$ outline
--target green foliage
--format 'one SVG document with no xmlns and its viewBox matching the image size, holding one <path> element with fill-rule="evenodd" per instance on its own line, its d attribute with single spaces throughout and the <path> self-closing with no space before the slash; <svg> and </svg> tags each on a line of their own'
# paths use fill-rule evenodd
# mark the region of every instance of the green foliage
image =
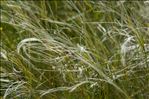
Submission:
<svg viewBox="0 0 149 99">
<path fill-rule="evenodd" d="M 13 98 L 16 99 L 58 99 L 149 99 L 149 24 L 148 13 L 147 11 L 149 3 L 146 1 L 100 1 L 81 1 L 63 0 L 59 1 L 53 0 L 42 0 L 38 1 L 34 0 L 29 1 L 27 0 L 2 0 L 0 5 L 1 11 L 1 23 L 0 27 L 1 43 L 0 47 L 1 49 L 0 58 L 1 66 L 0 73 L 1 71 L 0 86 L 0 94 L 2 98 L 7 99 Z"/>
</svg>

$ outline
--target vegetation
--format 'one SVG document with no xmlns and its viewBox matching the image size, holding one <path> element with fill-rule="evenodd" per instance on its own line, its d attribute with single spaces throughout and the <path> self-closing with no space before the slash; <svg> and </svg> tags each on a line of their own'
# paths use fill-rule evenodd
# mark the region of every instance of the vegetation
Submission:
<svg viewBox="0 0 149 99">
<path fill-rule="evenodd" d="M 90 1 L 86 0 L 82 1 L 62 0 L 57 1 L 55 0 L 50 1 L 46 0 L 0 0 L 1 21 L 0 30 L 1 39 L 0 48 L 1 48 L 0 55 L 1 68 L 0 71 L 0 94 L 2 99 L 149 99 L 149 11 L 149 1 L 106 1 L 92 0 Z"/>
</svg>

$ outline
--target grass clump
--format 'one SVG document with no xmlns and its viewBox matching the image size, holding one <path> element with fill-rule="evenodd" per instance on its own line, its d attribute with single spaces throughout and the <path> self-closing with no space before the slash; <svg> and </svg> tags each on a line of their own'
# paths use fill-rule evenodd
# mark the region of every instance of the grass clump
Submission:
<svg viewBox="0 0 149 99">
<path fill-rule="evenodd" d="M 75 1 L 68 0 L 62 1 L 46 1 L 48 0 L 33 1 L 3 0 L 0 5 L 1 11 L 1 24 L 0 28 L 1 34 L 1 61 L 0 93 L 2 98 L 7 99 L 12 98 L 21 99 L 19 98 L 28 99 L 59 99 L 103 99 L 149 99 L 149 24 L 148 13 L 147 11 L 149 3 L 146 1 Z"/>
</svg>

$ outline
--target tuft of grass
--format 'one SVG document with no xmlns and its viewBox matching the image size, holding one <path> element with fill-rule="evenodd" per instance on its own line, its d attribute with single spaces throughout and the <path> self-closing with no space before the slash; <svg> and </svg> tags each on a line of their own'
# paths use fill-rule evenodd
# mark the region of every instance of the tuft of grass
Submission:
<svg viewBox="0 0 149 99">
<path fill-rule="evenodd" d="M 149 99 L 149 35 L 148 1 L 78 1 L 66 0 L 58 1 L 54 0 L 52 1 L 42 0 L 36 1 L 32 0 L 30 1 L 24 0 L 20 1 L 16 0 L 13 1 L 9 0 L 2 0 L 0 4 L 1 17 L 0 26 L 0 50 L 0 92 L 0 96 L 5 99 L 13 98 L 16 99 L 41 99 L 39 98 L 48 99 L 78 99 L 133 99 Z"/>
</svg>

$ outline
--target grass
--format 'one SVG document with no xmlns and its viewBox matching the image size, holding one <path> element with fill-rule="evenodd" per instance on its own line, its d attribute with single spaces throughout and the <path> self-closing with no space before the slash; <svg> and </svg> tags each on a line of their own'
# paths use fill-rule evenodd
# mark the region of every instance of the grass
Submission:
<svg viewBox="0 0 149 99">
<path fill-rule="evenodd" d="M 37 1 L 15 0 L 14 1 L 8 0 L 1 0 L 1 24 L 0 28 L 1 42 L 1 47 L 0 59 L 1 65 L 0 92 L 1 98 L 6 99 L 66 99 L 141 99 L 149 99 L 149 23 L 148 14 L 149 5 L 148 1 L 76 1 L 66 0 L 58 1 L 54 0 L 50 1 L 44 0 Z"/>
</svg>

